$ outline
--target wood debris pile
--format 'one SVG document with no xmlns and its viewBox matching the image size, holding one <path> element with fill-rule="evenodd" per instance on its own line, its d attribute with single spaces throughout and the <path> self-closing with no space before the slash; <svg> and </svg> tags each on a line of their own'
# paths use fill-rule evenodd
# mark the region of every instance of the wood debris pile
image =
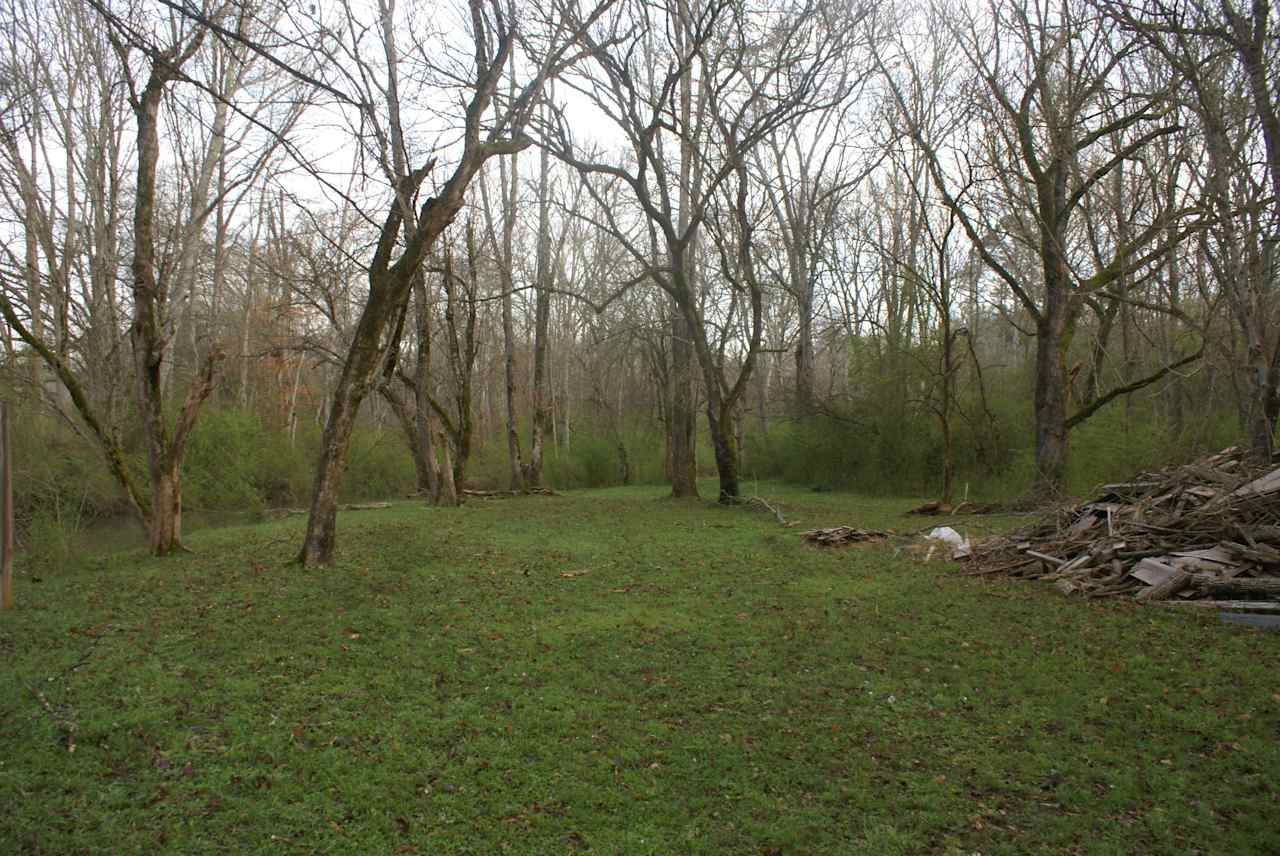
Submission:
<svg viewBox="0 0 1280 856">
<path fill-rule="evenodd" d="M 890 537 L 890 533 L 877 530 L 865 530 L 844 526 L 816 529 L 804 532 L 801 537 L 807 542 L 822 546 L 834 547 L 857 543 L 867 543 L 883 540 Z"/>
<path fill-rule="evenodd" d="M 981 565 L 972 575 L 1006 572 L 1011 576 L 1052 581 L 1063 594 L 1082 594 L 1088 597 L 1134 596 L 1138 601 L 1280 612 L 1280 467 L 1254 469 L 1246 462 L 1243 451 L 1234 447 L 1193 463 L 1141 475 L 1128 482 L 1102 486 L 1098 496 L 1027 532 L 985 542 L 974 549 L 972 559 Z"/>
</svg>

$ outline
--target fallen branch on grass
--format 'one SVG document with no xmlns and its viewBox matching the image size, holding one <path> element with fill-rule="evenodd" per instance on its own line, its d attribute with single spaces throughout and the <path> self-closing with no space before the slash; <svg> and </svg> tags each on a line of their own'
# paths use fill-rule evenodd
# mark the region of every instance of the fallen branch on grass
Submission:
<svg viewBox="0 0 1280 856">
<path fill-rule="evenodd" d="M 337 506 L 339 511 L 378 510 L 394 507 L 391 502 L 368 502 L 366 503 L 354 503 Z M 276 508 L 265 511 L 266 516 L 272 518 L 303 515 L 309 514 L 309 510 L 304 508 Z"/>
<path fill-rule="evenodd" d="M 65 704 L 55 706 L 41 689 L 32 685 L 29 689 L 61 734 L 61 741 L 69 753 L 74 753 L 76 749 L 76 735 L 78 728 L 73 709 Z M 58 674 L 48 679 L 49 683 L 62 683 L 74 672 L 89 662 L 99 637 L 94 637 L 93 641 L 79 659 L 64 669 Z"/>
<path fill-rule="evenodd" d="M 1003 510 L 1000 505 L 989 503 L 976 503 L 965 501 L 955 505 L 948 504 L 941 501 L 931 501 L 910 510 L 906 514 L 929 516 L 943 516 L 982 515 L 999 513 Z"/>
<path fill-rule="evenodd" d="M 762 498 L 757 496 L 751 496 L 744 501 L 745 504 L 750 505 L 754 504 L 762 507 L 767 511 L 773 514 L 781 526 L 788 526 L 788 524 L 779 508 L 775 507 Z"/>
</svg>

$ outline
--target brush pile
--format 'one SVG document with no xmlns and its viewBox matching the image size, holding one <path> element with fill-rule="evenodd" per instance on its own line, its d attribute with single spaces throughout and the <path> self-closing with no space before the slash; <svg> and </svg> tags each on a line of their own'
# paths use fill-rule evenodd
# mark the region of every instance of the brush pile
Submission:
<svg viewBox="0 0 1280 856">
<path fill-rule="evenodd" d="M 999 574 L 1052 581 L 1063 594 L 1081 594 L 1088 597 L 1132 596 L 1141 602 L 1280 612 L 1280 467 L 1254 469 L 1247 463 L 1242 450 L 1233 447 L 1194 463 L 1140 475 L 1128 482 L 1103 486 L 1094 499 L 1059 513 L 1056 518 L 1031 530 L 976 545 L 971 558 L 981 566 L 970 574 Z"/>
<path fill-rule="evenodd" d="M 817 529 L 804 532 L 801 537 L 807 542 L 821 546 L 833 547 L 859 543 L 865 543 L 883 540 L 889 537 L 890 533 L 877 530 L 866 530 L 843 526 L 829 528 Z"/>
</svg>

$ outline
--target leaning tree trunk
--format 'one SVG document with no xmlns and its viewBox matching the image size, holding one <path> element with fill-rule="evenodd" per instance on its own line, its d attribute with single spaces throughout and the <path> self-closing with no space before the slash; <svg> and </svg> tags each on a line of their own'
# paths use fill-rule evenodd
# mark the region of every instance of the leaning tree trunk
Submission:
<svg viewBox="0 0 1280 856">
<path fill-rule="evenodd" d="M 724 383 L 722 367 L 716 363 L 715 356 L 704 337 L 695 339 L 694 346 L 706 389 L 708 426 L 719 478 L 718 502 L 725 504 L 735 504 L 740 498 L 739 476 L 741 464 L 741 450 L 736 429 L 737 417 L 737 406 L 753 375 L 760 341 L 762 314 L 762 307 L 759 289 L 752 288 L 753 334 L 737 378 L 732 387 Z"/>
<path fill-rule="evenodd" d="M 345 469 L 356 416 L 376 374 L 382 355 L 380 341 L 387 314 L 382 312 L 387 283 L 376 284 L 371 282 L 371 296 L 357 326 L 354 339 L 332 397 L 328 418 L 322 437 L 321 452 L 309 511 L 308 524 L 299 558 L 304 566 L 326 565 L 332 562 L 336 535 L 336 518 L 340 480 Z M 374 299 L 380 285 L 383 299 Z"/>
<path fill-rule="evenodd" d="M 435 163 L 434 159 L 400 178 L 370 266 L 368 294 L 334 394 L 325 431 L 306 534 L 298 557 L 306 567 L 331 564 L 334 555 L 337 493 L 358 409 L 372 386 L 386 349 L 382 340 L 389 322 L 404 310 L 412 284 L 424 258 L 461 209 L 467 188 L 488 157 L 513 154 L 532 145 L 528 137 L 498 138 L 499 129 L 484 130 L 483 125 L 505 65 L 512 52 L 517 33 L 512 28 L 501 33 L 495 52 L 477 51 L 475 87 L 466 106 L 462 149 L 452 173 L 415 213 L 413 209 L 419 188 Z M 474 38 L 485 39 L 486 21 L 477 3 L 470 3 Z M 536 93 L 533 83 L 510 109 L 515 111 Z M 393 263 L 391 258 L 405 225 L 403 251 Z M 399 110 L 394 94 L 390 94 L 393 109 Z"/>
<path fill-rule="evenodd" d="M 444 506 L 456 506 L 460 504 L 460 499 L 457 484 L 454 478 L 454 465 L 451 458 L 451 447 L 448 438 L 441 432 L 435 433 L 437 444 L 441 448 L 440 478 L 438 484 L 438 497 L 437 504 Z"/>
<path fill-rule="evenodd" d="M 330 403 L 313 490 L 307 528 L 298 559 L 307 567 L 331 564 L 334 554 L 338 492 L 359 408 L 374 385 L 386 351 L 382 340 L 390 321 L 403 308 L 424 255 L 460 209 L 465 182 L 424 203 L 403 254 L 394 264 L 390 258 L 401 230 L 404 211 L 428 172 L 429 166 L 418 169 L 402 181 L 383 226 L 369 275 L 370 289 Z M 472 165 L 471 174 L 479 167 L 478 163 Z"/>
<path fill-rule="evenodd" d="M 442 504 L 442 469 L 436 459 L 435 447 L 438 445 L 435 439 L 438 430 L 430 410 L 430 404 L 424 401 L 425 396 L 420 396 L 418 407 L 415 413 L 416 438 L 419 449 L 417 455 L 422 458 L 425 467 L 424 482 L 420 490 L 432 505 Z"/>
</svg>

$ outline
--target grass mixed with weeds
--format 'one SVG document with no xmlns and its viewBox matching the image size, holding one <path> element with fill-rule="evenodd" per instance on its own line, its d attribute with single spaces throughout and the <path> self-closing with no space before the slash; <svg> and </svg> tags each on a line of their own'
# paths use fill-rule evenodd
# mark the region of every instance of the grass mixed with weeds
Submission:
<svg viewBox="0 0 1280 856">
<path fill-rule="evenodd" d="M 763 512 L 671 501 L 653 487 L 472 503 L 460 510 L 410 505 L 342 516 L 338 567 L 310 572 L 291 564 L 303 521 L 203 532 L 189 539 L 196 555 L 161 561 L 127 553 L 18 583 L 19 609 L 0 617 L 0 851 L 8 853 L 663 854 L 1235 854 L 1280 852 L 1280 714 L 1278 638 L 1181 614 L 1064 599 L 1042 585 L 959 577 L 947 563 L 920 564 L 888 545 L 822 552 Z M 788 516 L 805 524 L 918 529 L 922 521 L 899 516 L 914 503 L 770 488 Z"/>
</svg>

